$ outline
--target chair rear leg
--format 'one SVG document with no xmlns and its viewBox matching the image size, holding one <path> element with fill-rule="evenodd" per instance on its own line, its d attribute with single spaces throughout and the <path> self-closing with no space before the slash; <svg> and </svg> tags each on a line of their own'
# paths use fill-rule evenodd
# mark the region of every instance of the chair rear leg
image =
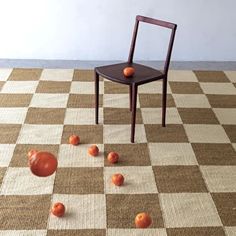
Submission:
<svg viewBox="0 0 236 236">
<path fill-rule="evenodd" d="M 99 75 L 95 70 L 95 123 L 98 124 L 99 110 Z"/>
<path fill-rule="evenodd" d="M 166 112 L 167 96 L 167 78 L 166 76 L 163 80 L 163 86 L 162 101 L 162 127 L 165 127 L 166 125 Z"/>
<path fill-rule="evenodd" d="M 135 84 L 133 84 L 132 87 L 132 113 L 131 128 L 131 143 L 134 143 L 135 130 L 136 116 L 136 110 L 137 98 L 138 86 Z"/>
<path fill-rule="evenodd" d="M 130 111 L 132 111 L 132 87 L 133 86 L 129 85 L 129 93 L 130 107 Z"/>
</svg>

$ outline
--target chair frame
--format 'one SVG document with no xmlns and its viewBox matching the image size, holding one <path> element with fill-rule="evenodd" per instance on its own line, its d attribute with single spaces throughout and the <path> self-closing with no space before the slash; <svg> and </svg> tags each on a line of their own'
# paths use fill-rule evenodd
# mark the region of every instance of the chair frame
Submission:
<svg viewBox="0 0 236 236">
<path fill-rule="evenodd" d="M 135 130 L 136 114 L 137 96 L 138 90 L 138 86 L 147 83 L 158 80 L 163 79 L 162 92 L 162 126 L 165 127 L 166 125 L 166 114 L 167 92 L 167 87 L 168 73 L 170 62 L 174 41 L 177 25 L 173 23 L 168 22 L 147 17 L 138 15 L 137 14 L 136 18 L 130 50 L 128 59 L 128 63 L 132 66 L 134 53 L 135 49 L 138 31 L 140 22 L 148 23 L 162 27 L 171 29 L 171 33 L 169 41 L 168 49 L 166 58 L 164 66 L 163 75 L 156 78 L 153 78 L 147 81 L 140 82 L 138 83 L 134 82 L 129 85 L 129 89 L 130 111 L 132 112 L 131 123 L 131 142 L 134 143 Z M 98 124 L 99 108 L 99 74 L 96 67 L 95 69 L 95 123 Z"/>
</svg>

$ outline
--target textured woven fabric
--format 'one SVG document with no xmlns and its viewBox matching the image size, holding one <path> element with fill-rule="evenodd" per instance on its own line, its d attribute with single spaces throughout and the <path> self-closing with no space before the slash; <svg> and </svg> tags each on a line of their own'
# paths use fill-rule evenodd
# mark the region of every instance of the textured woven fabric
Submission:
<svg viewBox="0 0 236 236">
<path fill-rule="evenodd" d="M 130 144 L 130 123 L 128 87 L 100 78 L 100 92 L 99 125 L 95 125 L 93 70 L 57 69 L 0 69 L 0 235 L 7 236 L 35 235 L 40 236 L 83 236 L 209 236 L 236 236 L 236 71 L 170 71 L 168 87 L 167 127 L 161 127 L 161 82 L 154 82 L 139 87 L 137 103 L 137 119 L 135 144 Z M 31 173 L 27 164 L 27 152 L 32 148 L 51 152 L 58 157 L 58 168 L 56 173 L 46 178 L 36 177 Z M 149 229 L 135 229 L 134 218 L 140 212 L 148 212 L 154 221 Z M 50 214 L 50 207 L 58 200 L 66 205 L 66 213 L 64 217 L 58 218 Z M 116 187 L 111 182 L 111 176 L 116 173 L 122 173 L 125 178 L 124 186 Z M 120 161 L 114 165 L 107 162 L 106 157 L 111 150 L 120 153 Z M 101 152 L 98 157 L 90 157 L 86 151 L 91 144 L 97 144 Z M 68 144 L 68 139 L 71 134 L 78 134 L 82 143 L 76 147 Z"/>
</svg>

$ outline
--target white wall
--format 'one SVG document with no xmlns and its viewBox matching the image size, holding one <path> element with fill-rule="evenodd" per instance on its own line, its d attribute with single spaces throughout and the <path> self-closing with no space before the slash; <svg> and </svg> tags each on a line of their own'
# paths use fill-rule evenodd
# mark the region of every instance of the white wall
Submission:
<svg viewBox="0 0 236 236">
<path fill-rule="evenodd" d="M 0 0 L 0 58 L 45 59 L 110 60 L 126 59 L 133 29 L 135 15 L 140 14 L 175 22 L 178 26 L 175 45 L 172 60 L 187 60 L 236 61 L 236 13 L 236 0 L 230 0 L 109 0 Z M 159 31 L 152 27 L 142 27 L 136 57 L 138 59 L 162 60 L 164 56 L 164 46 L 163 42 L 167 35 L 162 33 L 158 38 Z"/>
</svg>

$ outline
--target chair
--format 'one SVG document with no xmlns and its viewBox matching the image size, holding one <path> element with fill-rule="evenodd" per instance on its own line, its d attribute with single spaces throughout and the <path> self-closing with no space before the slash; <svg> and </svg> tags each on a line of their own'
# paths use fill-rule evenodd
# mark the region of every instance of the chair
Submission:
<svg viewBox="0 0 236 236">
<path fill-rule="evenodd" d="M 167 80 L 170 61 L 173 46 L 177 25 L 172 23 L 146 17 L 137 15 L 136 18 L 129 56 L 128 61 L 123 63 L 116 64 L 97 67 L 94 69 L 95 75 L 95 121 L 98 125 L 99 97 L 99 76 L 103 77 L 114 82 L 125 84 L 129 86 L 129 90 L 130 110 L 132 112 L 131 121 L 131 142 L 134 143 L 135 130 L 136 114 L 136 106 L 137 100 L 138 86 L 154 81 L 162 79 L 163 81 L 162 107 L 162 126 L 165 127 L 166 123 L 166 110 L 167 88 Z M 162 27 L 171 29 L 171 34 L 165 63 L 163 72 L 150 67 L 139 64 L 133 62 L 133 58 L 135 47 L 139 24 L 141 22 L 148 23 Z M 123 74 L 123 69 L 126 67 L 133 67 L 135 70 L 135 74 L 129 79 L 125 78 Z"/>
</svg>

